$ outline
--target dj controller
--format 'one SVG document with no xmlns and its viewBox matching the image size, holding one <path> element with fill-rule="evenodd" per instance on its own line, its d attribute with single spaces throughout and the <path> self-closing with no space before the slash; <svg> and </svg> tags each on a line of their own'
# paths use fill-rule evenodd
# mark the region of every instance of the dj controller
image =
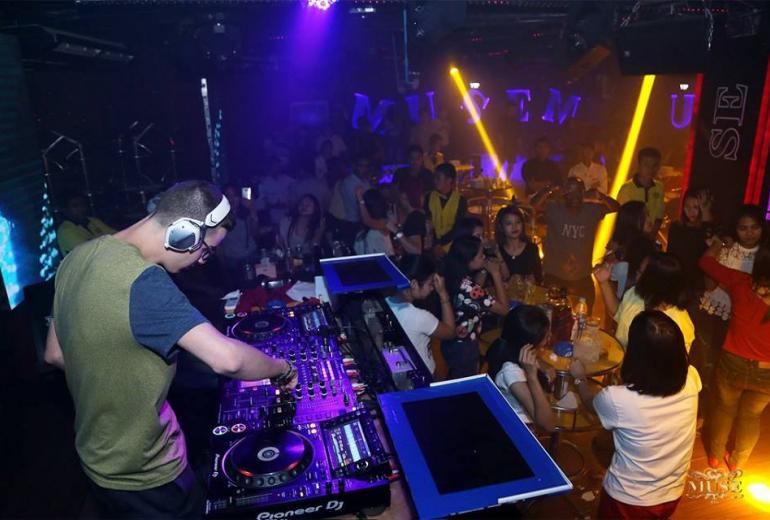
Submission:
<svg viewBox="0 0 770 520">
<path fill-rule="evenodd" d="M 335 516 L 369 507 L 387 506 L 390 500 L 389 479 L 391 472 L 389 459 L 378 434 L 370 411 L 358 398 L 364 387 L 358 380 L 357 366 L 344 337 L 336 326 L 328 306 L 304 304 L 296 307 L 243 316 L 227 329 L 231 336 L 252 345 L 268 355 L 291 360 L 298 369 L 298 385 L 291 391 L 278 389 L 266 381 L 228 381 L 223 385 L 217 426 L 212 431 L 213 456 L 205 511 L 208 517 L 251 517 L 263 520 Z"/>
</svg>

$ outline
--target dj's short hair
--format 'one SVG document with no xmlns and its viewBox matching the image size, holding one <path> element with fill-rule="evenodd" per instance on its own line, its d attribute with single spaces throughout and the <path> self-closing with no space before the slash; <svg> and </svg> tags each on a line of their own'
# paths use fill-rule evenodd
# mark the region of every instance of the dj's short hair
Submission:
<svg viewBox="0 0 770 520">
<path fill-rule="evenodd" d="M 201 221 L 220 203 L 223 195 L 221 190 L 213 184 L 205 181 L 195 180 L 178 182 L 163 193 L 152 216 L 160 225 L 167 226 L 181 218 L 189 218 Z M 221 226 L 230 220 L 230 215 L 222 222 Z"/>
</svg>

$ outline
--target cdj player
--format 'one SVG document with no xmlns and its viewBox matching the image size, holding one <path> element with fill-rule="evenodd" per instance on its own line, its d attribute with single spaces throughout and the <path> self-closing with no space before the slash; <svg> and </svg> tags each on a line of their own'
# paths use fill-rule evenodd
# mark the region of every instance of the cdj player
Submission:
<svg viewBox="0 0 770 520">
<path fill-rule="evenodd" d="M 212 431 L 213 456 L 205 512 L 208 517 L 250 517 L 266 520 L 293 517 L 335 516 L 369 507 L 388 506 L 390 499 L 389 478 L 392 469 L 369 410 L 358 399 L 357 367 L 342 336 L 334 324 L 328 306 L 302 305 L 296 307 L 243 316 L 229 327 L 228 333 L 272 356 L 291 360 L 298 368 L 298 386 L 292 391 L 281 391 L 266 381 L 228 381 L 223 385 L 217 426 Z"/>
</svg>

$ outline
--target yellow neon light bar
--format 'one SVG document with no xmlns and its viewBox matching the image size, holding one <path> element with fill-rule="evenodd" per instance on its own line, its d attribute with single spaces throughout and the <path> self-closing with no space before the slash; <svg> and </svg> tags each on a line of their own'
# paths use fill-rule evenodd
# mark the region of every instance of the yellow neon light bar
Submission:
<svg viewBox="0 0 770 520">
<path fill-rule="evenodd" d="M 488 134 L 481 120 L 480 115 L 470 97 L 459 70 L 456 66 L 450 69 L 450 74 L 463 99 L 464 105 L 470 114 L 484 146 L 491 159 L 497 175 L 499 179 L 506 180 L 505 172 L 503 170 L 496 152 L 492 144 Z"/>
<path fill-rule="evenodd" d="M 612 184 L 609 195 L 613 198 L 617 198 L 621 186 L 627 181 L 642 125 L 656 77 L 655 75 L 645 75 L 643 79 L 632 120 L 617 171 Z M 594 262 L 598 262 L 603 258 L 606 246 L 611 236 L 617 216 L 613 213 L 606 216 L 601 223 L 596 235 L 593 251 Z"/>
</svg>

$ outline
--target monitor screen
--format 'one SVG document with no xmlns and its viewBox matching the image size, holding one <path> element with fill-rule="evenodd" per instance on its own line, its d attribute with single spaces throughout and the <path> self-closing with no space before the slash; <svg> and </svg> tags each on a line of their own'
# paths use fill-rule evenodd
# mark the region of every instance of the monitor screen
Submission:
<svg viewBox="0 0 770 520">
<path fill-rule="evenodd" d="M 490 411 L 478 393 L 474 392 L 403 403 L 404 410 L 440 495 L 532 477 L 534 473 L 510 438 Z"/>
<path fill-rule="evenodd" d="M 347 286 L 359 285 L 370 283 L 383 283 L 391 280 L 390 274 L 384 270 L 380 262 L 377 258 L 368 258 L 352 263 L 341 263 L 333 264 L 333 268 L 342 283 Z"/>
<path fill-rule="evenodd" d="M 483 509 L 542 495 L 566 492 L 573 488 L 570 482 L 527 426 L 516 414 L 510 404 L 488 376 L 474 376 L 446 382 L 435 383 L 429 387 L 399 392 L 383 393 L 378 395 L 383 417 L 405 476 L 406 483 L 420 518 L 436 518 Z"/>
<path fill-rule="evenodd" d="M 390 259 L 384 254 L 370 254 L 347 257 L 341 257 L 322 259 L 320 263 L 324 279 L 330 294 L 335 295 L 392 288 L 402 289 L 409 286 L 409 282 Z"/>
</svg>

